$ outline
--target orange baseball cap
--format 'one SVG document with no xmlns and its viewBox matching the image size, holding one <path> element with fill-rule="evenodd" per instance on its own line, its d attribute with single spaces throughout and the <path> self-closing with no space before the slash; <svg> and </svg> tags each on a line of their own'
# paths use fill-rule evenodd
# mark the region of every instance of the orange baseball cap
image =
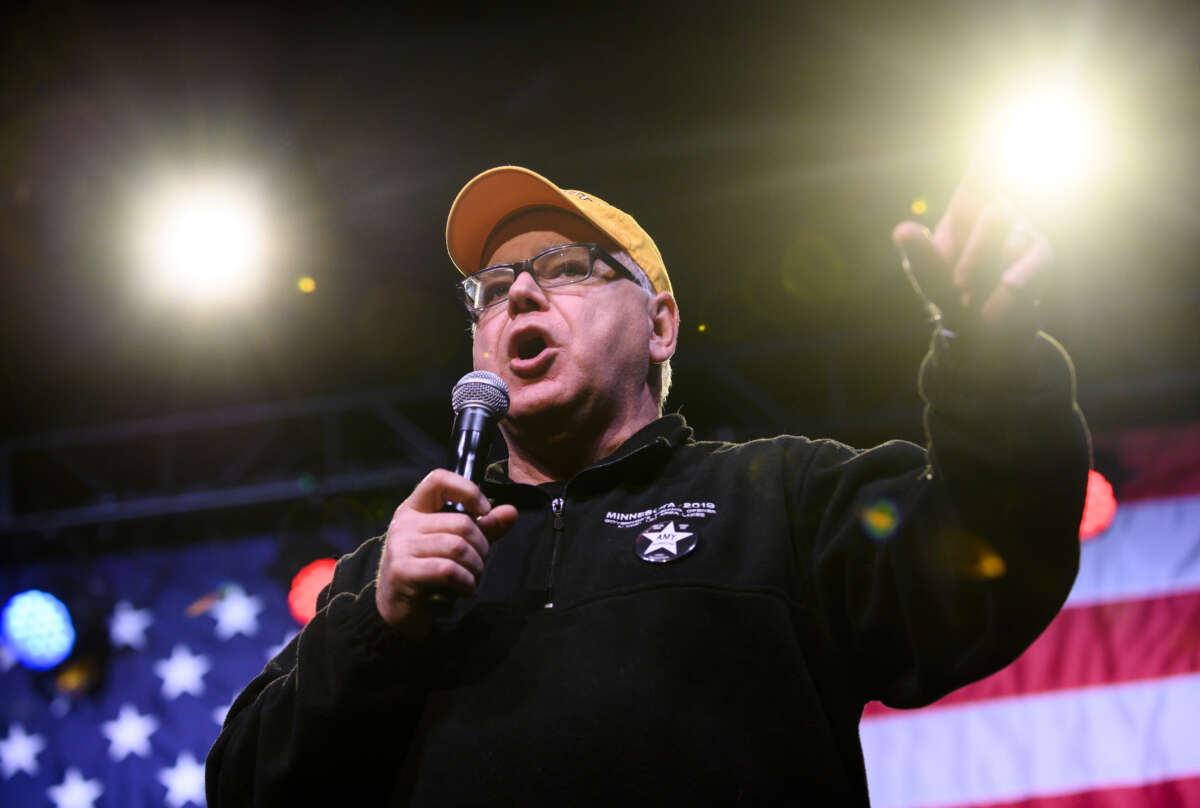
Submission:
<svg viewBox="0 0 1200 808">
<path fill-rule="evenodd" d="M 457 269 L 465 276 L 482 268 L 483 253 L 487 240 L 498 225 L 512 214 L 524 208 L 550 206 L 581 216 L 620 246 L 644 272 L 655 292 L 673 291 L 661 254 L 653 240 L 630 215 L 593 195 L 576 190 L 563 190 L 546 178 L 526 168 L 515 166 L 500 166 L 483 172 L 473 178 L 461 189 L 452 205 L 447 219 L 446 238 L 448 252 Z"/>
</svg>

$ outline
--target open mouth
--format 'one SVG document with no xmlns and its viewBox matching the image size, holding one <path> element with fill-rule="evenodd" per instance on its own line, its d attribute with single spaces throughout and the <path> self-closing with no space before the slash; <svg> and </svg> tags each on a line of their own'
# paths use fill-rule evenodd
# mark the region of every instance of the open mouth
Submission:
<svg viewBox="0 0 1200 808">
<path fill-rule="evenodd" d="M 536 334 L 530 334 L 519 341 L 517 347 L 517 355 L 519 359 L 526 360 L 534 358 L 542 352 L 547 346 L 545 339 L 541 336 Z"/>
</svg>

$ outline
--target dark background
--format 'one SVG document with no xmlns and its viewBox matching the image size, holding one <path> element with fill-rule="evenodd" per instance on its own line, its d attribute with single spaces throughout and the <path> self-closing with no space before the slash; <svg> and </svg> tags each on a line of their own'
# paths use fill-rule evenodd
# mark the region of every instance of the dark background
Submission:
<svg viewBox="0 0 1200 808">
<path fill-rule="evenodd" d="M 1076 361 L 1082 405 L 1097 432 L 1192 421 L 1200 414 L 1200 283 L 1197 278 L 1200 93 L 1200 15 L 1191 3 L 915 3 L 902 4 L 668 4 L 566 8 L 508 5 L 469 15 L 462 4 L 405 4 L 312 11 L 178 5 L 111 10 L 85 3 L 37 3 L 5 12 L 0 50 L 0 263 L 4 392 L 0 421 L 11 460 L 30 435 L 247 404 L 432 385 L 437 395 L 413 395 L 404 412 L 439 440 L 449 428 L 448 385 L 470 366 L 469 344 L 443 242 L 445 215 L 457 189 L 476 172 L 501 163 L 527 165 L 566 187 L 591 191 L 632 213 L 657 241 L 671 273 L 684 320 L 670 409 L 681 409 L 702 437 L 745 438 L 783 430 L 867 444 L 893 436 L 921 440 L 915 372 L 929 335 L 921 307 L 902 276 L 888 234 L 918 196 L 928 200 L 932 226 L 962 172 L 1001 83 L 1037 65 L 1066 65 L 1082 74 L 1109 105 L 1116 149 L 1070 203 L 1033 208 L 1035 222 L 1053 238 L 1059 266 L 1043 305 L 1044 327 L 1064 343 Z M 147 302 L 128 270 L 126 201 L 154 166 L 242 166 L 267 184 L 284 248 L 265 293 L 251 304 L 202 310 Z M 10 507 L 27 514 L 60 506 L 46 490 L 71 480 L 15 460 L 9 471 Z M 92 474 L 119 499 L 128 447 L 89 449 Z M 254 432 L 205 439 L 185 465 L 228 459 Z M 380 452 L 375 435 L 349 430 L 338 449 L 344 459 Z M 294 284 L 304 274 L 316 278 L 317 292 L 303 296 Z"/>
</svg>

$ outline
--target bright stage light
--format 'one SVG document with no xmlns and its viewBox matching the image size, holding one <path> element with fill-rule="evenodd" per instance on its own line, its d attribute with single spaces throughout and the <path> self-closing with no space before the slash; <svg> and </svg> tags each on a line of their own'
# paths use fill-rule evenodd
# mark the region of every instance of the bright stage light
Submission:
<svg viewBox="0 0 1200 808">
<path fill-rule="evenodd" d="M 1085 497 L 1085 503 L 1080 528 L 1080 540 L 1084 541 L 1094 538 L 1108 528 L 1114 518 L 1118 507 L 1111 483 L 1099 472 L 1090 470 Z"/>
<path fill-rule="evenodd" d="M 179 299 L 201 303 L 240 298 L 252 291 L 262 276 L 267 257 L 268 237 L 265 205 L 251 183 L 228 176 L 213 176 L 183 180 L 176 179 L 163 183 L 144 198 L 134 222 L 137 259 L 148 283 L 155 291 Z"/>
<path fill-rule="evenodd" d="M 991 164 L 989 169 L 998 173 L 1003 184 L 1016 192 L 1056 198 L 1078 192 L 1092 174 L 1103 171 L 1109 157 L 1108 128 L 1096 103 L 1075 83 L 1062 80 L 1032 84 L 1013 94 L 997 115 L 985 136 L 985 152 Z"/>
<path fill-rule="evenodd" d="M 337 560 L 330 558 L 322 558 L 307 564 L 295 575 L 287 598 L 290 612 L 298 623 L 303 627 L 315 614 L 318 595 L 332 579 Z"/>
</svg>

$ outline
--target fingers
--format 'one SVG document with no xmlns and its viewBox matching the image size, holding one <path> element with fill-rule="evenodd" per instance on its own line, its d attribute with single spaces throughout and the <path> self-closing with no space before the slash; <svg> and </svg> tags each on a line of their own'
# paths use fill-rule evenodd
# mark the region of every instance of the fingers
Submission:
<svg viewBox="0 0 1200 808">
<path fill-rule="evenodd" d="M 1005 264 L 1011 267 L 1019 262 L 1034 248 L 1038 251 L 1042 260 L 1052 262 L 1052 251 L 1048 240 L 1023 218 L 1017 216 L 1003 246 L 1003 252 Z"/>
<path fill-rule="evenodd" d="M 424 513 L 432 513 L 441 511 L 446 502 L 461 503 L 469 514 L 480 517 L 491 510 L 490 504 L 478 486 L 461 476 L 444 469 L 438 469 L 431 472 L 421 481 L 402 505 Z"/>
<path fill-rule="evenodd" d="M 427 533 L 414 536 L 408 543 L 408 553 L 414 558 L 441 558 L 449 560 L 468 571 L 476 580 L 483 574 L 486 551 L 482 555 L 472 542 L 455 533 Z"/>
<path fill-rule="evenodd" d="M 485 535 L 477 521 L 471 517 L 464 514 L 446 512 L 434 514 L 424 515 L 419 523 L 419 529 L 422 534 L 432 535 L 437 534 L 453 535 L 459 537 L 474 549 L 481 559 L 486 558 L 489 551 L 489 539 Z"/>
<path fill-rule="evenodd" d="M 393 600 L 411 601 L 426 593 L 451 591 L 455 594 L 464 597 L 474 596 L 478 583 L 478 577 L 465 567 L 451 559 L 439 556 L 422 557 L 410 556 L 399 561 L 393 573 L 398 582 L 389 588 Z"/>
<path fill-rule="evenodd" d="M 395 512 L 388 528 L 377 575 L 376 607 L 383 619 L 411 638 L 417 639 L 430 635 L 433 612 L 429 596 L 434 593 L 472 597 L 483 573 L 491 542 L 503 535 L 515 522 L 518 511 L 510 504 L 493 509 L 478 487 L 467 479 L 446 470 L 436 470 L 425 477 Z M 446 501 L 462 503 L 467 513 L 443 511 Z"/>
<path fill-rule="evenodd" d="M 1003 274 L 1001 282 L 1027 294 L 1036 294 L 1054 262 L 1053 250 L 1048 239 L 1039 234 L 1030 231 L 1023 237 L 1031 239 L 1032 243 L 1024 248 L 1024 254 L 1015 260 Z"/>
<path fill-rule="evenodd" d="M 981 308 L 981 319 L 991 325 L 999 325 L 1007 321 L 1019 321 L 1023 315 L 1028 318 L 1036 305 L 1038 298 L 1054 259 L 1053 252 L 1048 240 L 1043 236 L 1031 234 L 1032 243 L 1027 243 L 1021 256 L 1004 271 L 999 283 Z"/>
<path fill-rule="evenodd" d="M 999 193 L 999 184 L 975 161 L 956 190 L 945 213 L 932 233 L 916 222 L 902 222 L 893 229 L 892 238 L 902 257 L 902 264 L 912 284 L 925 299 L 935 304 L 947 322 L 969 322 L 963 316 L 995 323 L 1021 308 L 1030 309 L 1053 261 L 1048 241 L 1027 225 Z"/>
<path fill-rule="evenodd" d="M 401 508 L 389 528 L 377 576 L 376 605 L 381 615 L 387 622 L 404 627 L 415 636 L 427 634 L 430 628 L 428 605 L 423 599 L 432 592 L 449 593 L 465 597 L 473 596 L 483 571 L 488 544 L 470 516 L 452 513 L 425 514 Z"/>
<path fill-rule="evenodd" d="M 1015 216 L 1010 207 L 1002 202 L 993 202 L 983 209 L 967 239 L 951 274 L 951 282 L 960 295 L 959 302 L 962 307 L 968 309 L 980 307 L 994 288 L 1004 267 L 1004 244 L 1012 229 Z"/>
<path fill-rule="evenodd" d="M 477 520 L 477 526 L 487 539 L 491 542 L 498 540 L 514 525 L 518 514 L 517 509 L 511 505 L 499 505 L 489 513 Z"/>
<path fill-rule="evenodd" d="M 989 195 L 981 161 L 977 159 L 972 162 L 962 180 L 955 190 L 945 212 L 932 233 L 932 241 L 936 249 L 952 265 L 957 263 L 972 231 L 989 199 Z"/>
<path fill-rule="evenodd" d="M 396 511 L 389 525 L 382 564 L 389 572 L 386 590 L 398 589 L 409 594 L 422 589 L 425 578 L 413 579 L 412 559 L 443 559 L 461 568 L 461 574 L 444 565 L 420 565 L 424 576 L 439 574 L 450 577 L 440 583 L 450 584 L 453 578 L 471 581 L 471 592 L 483 572 L 491 541 L 498 539 L 516 522 L 517 510 L 513 505 L 502 505 L 493 510 L 474 484 L 449 472 L 433 472 L 422 481 L 410 496 Z M 478 519 L 468 514 L 442 511 L 440 503 L 448 496 L 458 497 L 474 510 L 487 509 L 487 513 Z M 419 509 L 437 506 L 431 513 Z"/>
</svg>

